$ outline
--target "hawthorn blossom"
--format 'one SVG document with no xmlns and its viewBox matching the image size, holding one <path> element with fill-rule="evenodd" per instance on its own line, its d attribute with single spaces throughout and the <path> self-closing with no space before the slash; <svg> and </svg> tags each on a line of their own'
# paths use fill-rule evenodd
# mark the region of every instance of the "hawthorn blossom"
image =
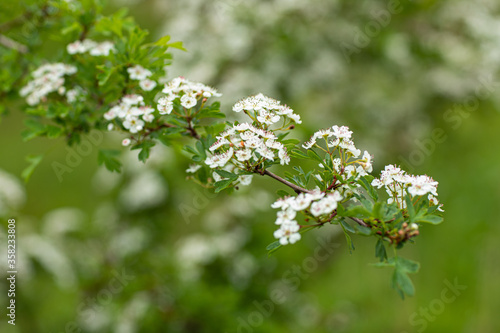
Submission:
<svg viewBox="0 0 500 333">
<path fill-rule="evenodd" d="M 144 80 L 151 76 L 152 72 L 139 65 L 135 65 L 135 66 L 127 68 L 127 71 L 131 80 Z"/>
<path fill-rule="evenodd" d="M 140 95 L 133 94 L 129 95 L 125 95 L 120 102 L 112 107 L 103 115 L 104 119 L 111 122 L 108 125 L 108 130 L 115 128 L 112 123 L 120 125 L 129 132 L 134 134 L 142 131 L 147 123 L 151 123 L 155 119 L 154 110 L 151 106 L 144 105 L 144 98 Z"/>
<path fill-rule="evenodd" d="M 150 91 L 154 89 L 156 87 L 157 83 L 155 81 L 145 78 L 147 79 L 144 79 L 139 82 L 139 86 L 140 86 L 142 90 L 146 91 Z"/>
<path fill-rule="evenodd" d="M 236 103 L 233 107 L 233 112 L 240 112 L 244 111 L 253 117 L 259 125 L 263 125 L 266 128 L 278 122 L 282 119 L 299 124 L 301 123 L 300 116 L 294 113 L 292 109 L 285 105 L 281 105 L 281 102 L 259 93 L 258 95 L 248 97 Z"/>
<path fill-rule="evenodd" d="M 256 164 L 262 163 L 264 159 L 272 161 L 278 159 L 282 165 L 289 163 L 290 159 L 285 146 L 281 143 L 277 141 L 277 137 L 274 133 L 260 129 L 248 123 L 241 123 L 232 127 L 221 133 L 216 138 L 216 140 L 208 150 L 213 156 L 208 156 L 205 163 L 212 168 L 222 167 L 226 164 L 220 165 L 219 156 L 230 150 L 234 152 L 234 156 L 230 161 L 232 164 L 241 169 L 246 169 L 247 163 Z"/>
<path fill-rule="evenodd" d="M 380 177 L 373 180 L 371 185 L 379 188 L 384 187 L 390 196 L 388 203 L 396 202 L 400 208 L 406 208 L 406 203 L 405 198 L 407 194 L 414 196 L 423 196 L 428 195 L 428 198 L 430 205 L 435 205 L 440 203 L 436 199 L 438 182 L 426 175 L 419 175 L 417 176 L 408 174 L 395 165 L 387 165 L 381 173 Z M 442 209 L 440 205 L 438 209 Z"/>
<path fill-rule="evenodd" d="M 299 232 L 300 228 L 296 221 L 292 220 L 291 221 L 287 221 L 281 224 L 280 228 L 274 232 L 274 237 L 278 239 L 281 245 L 293 244 L 302 238 Z"/>
<path fill-rule="evenodd" d="M 331 213 L 337 208 L 338 204 L 343 198 L 339 192 L 335 191 L 326 194 L 317 189 L 309 193 L 301 193 L 295 197 L 291 196 L 279 199 L 270 206 L 273 208 L 278 208 L 282 209 L 277 214 L 277 218 L 275 223 L 281 227 L 274 232 L 274 237 L 280 240 L 280 244 L 285 245 L 289 243 L 294 243 L 300 239 L 300 235 L 298 232 L 300 228 L 295 219 L 298 212 L 305 212 L 317 218 Z"/>
<path fill-rule="evenodd" d="M 110 41 L 106 41 L 99 43 L 90 39 L 86 39 L 82 41 L 78 40 L 74 42 L 67 45 L 66 49 L 68 53 L 72 55 L 77 54 L 81 54 L 88 53 L 93 56 L 108 56 L 111 52 L 115 52 L 114 44 Z"/>
<path fill-rule="evenodd" d="M 202 166 L 198 164 L 191 164 L 187 170 L 185 171 L 188 173 L 194 173 L 198 171 Z"/>
<path fill-rule="evenodd" d="M 192 82 L 182 77 L 178 77 L 166 83 L 162 91 L 166 95 L 159 99 L 157 107 L 161 115 L 162 114 L 169 114 L 173 111 L 174 101 L 178 100 L 183 108 L 190 109 L 197 105 L 199 100 L 212 97 L 219 97 L 222 95 L 213 88 L 197 82 Z"/>
<path fill-rule="evenodd" d="M 26 97 L 26 102 L 31 106 L 36 105 L 43 101 L 46 101 L 49 94 L 53 92 L 57 92 L 62 95 L 69 93 L 68 99 L 71 104 L 74 92 L 72 90 L 68 90 L 64 87 L 65 81 L 64 76 L 73 74 L 77 72 L 77 67 L 61 63 L 53 63 L 51 64 L 44 64 L 31 73 L 33 79 L 20 89 L 20 94 L 22 97 Z"/>
</svg>

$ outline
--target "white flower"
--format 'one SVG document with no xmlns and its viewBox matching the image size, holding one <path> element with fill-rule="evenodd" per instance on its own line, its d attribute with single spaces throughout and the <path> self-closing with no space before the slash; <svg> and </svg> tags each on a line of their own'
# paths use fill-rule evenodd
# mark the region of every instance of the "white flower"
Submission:
<svg viewBox="0 0 500 333">
<path fill-rule="evenodd" d="M 143 97 L 143 96 L 135 94 L 129 94 L 131 95 L 126 95 L 122 98 L 122 102 L 127 105 L 130 106 L 143 105 L 144 98 Z"/>
<path fill-rule="evenodd" d="M 114 124 L 113 123 L 109 123 L 107 127 L 107 128 L 108 131 L 112 131 L 114 128 Z"/>
<path fill-rule="evenodd" d="M 129 138 L 125 138 L 127 139 L 123 139 L 122 142 L 122 146 L 126 146 L 125 147 L 130 145 L 131 141 Z"/>
<path fill-rule="evenodd" d="M 137 66 L 127 68 L 127 71 L 129 74 L 130 79 L 135 80 L 143 80 L 147 78 L 152 75 L 152 72 L 139 65 L 135 65 Z"/>
<path fill-rule="evenodd" d="M 276 230 L 274 233 L 274 237 L 278 239 L 281 245 L 285 245 L 289 243 L 293 244 L 299 240 L 300 240 L 301 236 L 299 232 L 300 228 L 300 226 L 296 223 L 298 222 L 291 220 L 293 221 L 288 221 L 281 224 L 280 229 Z"/>
<path fill-rule="evenodd" d="M 259 123 L 270 125 L 278 122 L 282 117 L 287 118 L 300 124 L 300 117 L 292 112 L 294 111 L 287 106 L 281 105 L 279 101 L 266 96 L 261 93 L 257 95 L 248 97 L 236 103 L 233 107 L 233 112 L 239 112 L 244 111 L 253 113 Z"/>
<path fill-rule="evenodd" d="M 285 222 L 292 220 L 296 217 L 296 212 L 294 209 L 288 208 L 290 209 L 283 210 L 278 212 L 277 214 L 277 218 L 275 222 L 275 224 L 280 225 L 284 223 Z"/>
<path fill-rule="evenodd" d="M 97 44 L 94 48 L 90 49 L 90 55 L 95 56 L 108 56 L 111 52 L 115 52 L 114 44 L 112 42 L 108 41 L 104 41 L 104 42 Z"/>
<path fill-rule="evenodd" d="M 157 108 L 160 114 L 169 114 L 172 112 L 173 108 L 173 104 L 171 100 L 169 98 L 165 97 L 161 97 L 158 101 L 158 103 Z"/>
<path fill-rule="evenodd" d="M 127 129 L 128 129 L 130 133 L 136 133 L 141 130 L 142 130 L 144 125 L 144 121 L 143 121 L 138 118 L 134 116 L 127 116 L 127 117 L 123 123 L 123 126 Z"/>
<path fill-rule="evenodd" d="M 218 149 L 224 145 L 229 143 L 228 139 L 222 138 L 218 140 L 211 146 L 210 146 L 209 150 L 212 152 Z"/>
<path fill-rule="evenodd" d="M 252 151 L 249 149 L 245 149 L 241 150 L 237 150 L 235 153 L 235 155 L 238 161 L 243 162 L 248 160 L 252 158 Z"/>
<path fill-rule="evenodd" d="M 78 40 L 74 42 L 69 44 L 68 44 L 66 48 L 68 53 L 72 55 L 75 54 L 79 53 L 83 53 L 86 51 L 84 46 L 81 42 L 81 41 Z"/>
<path fill-rule="evenodd" d="M 187 170 L 185 171 L 188 173 L 194 173 L 199 170 L 202 166 L 198 164 L 191 164 Z"/>
<path fill-rule="evenodd" d="M 413 196 L 420 196 L 429 193 L 433 195 L 437 195 L 436 186 L 437 188 L 438 183 L 431 178 L 427 176 L 423 175 L 424 176 L 415 176 L 411 178 L 410 185 L 407 191 Z"/>
<path fill-rule="evenodd" d="M 337 138 L 342 139 L 350 139 L 353 132 L 349 130 L 350 129 L 346 126 L 342 126 L 340 127 L 336 125 L 335 125 L 333 126 L 332 127 L 333 133 Z"/>
<path fill-rule="evenodd" d="M 238 179 L 239 179 L 241 185 L 246 186 L 250 185 L 252 181 L 253 177 L 253 175 L 240 175 Z"/>
<path fill-rule="evenodd" d="M 152 122 L 154 119 L 155 118 L 153 114 L 144 114 L 142 117 L 145 122 Z"/>
<path fill-rule="evenodd" d="M 182 96 L 180 100 L 181 101 L 181 105 L 187 109 L 189 109 L 193 107 L 197 104 L 197 100 L 194 96 L 187 94 L 186 94 Z"/>
<path fill-rule="evenodd" d="M 269 112 L 262 110 L 258 116 L 257 115 L 257 120 L 262 123 L 266 124 L 271 125 L 279 121 L 280 120 L 280 116 L 278 115 L 274 115 Z"/>
<path fill-rule="evenodd" d="M 305 193 L 301 193 L 292 201 L 290 201 L 290 207 L 296 211 L 300 211 L 304 210 L 309 207 L 310 204 L 312 200 L 312 198 L 309 194 Z"/>
<path fill-rule="evenodd" d="M 139 82 L 139 86 L 145 91 L 150 91 L 155 88 L 157 84 L 155 81 L 148 79 L 144 79 Z"/>
<path fill-rule="evenodd" d="M 112 109 L 111 109 L 107 112 L 104 114 L 104 118 L 109 121 L 110 120 L 114 119 L 117 116 L 115 112 L 112 107 Z"/>
</svg>

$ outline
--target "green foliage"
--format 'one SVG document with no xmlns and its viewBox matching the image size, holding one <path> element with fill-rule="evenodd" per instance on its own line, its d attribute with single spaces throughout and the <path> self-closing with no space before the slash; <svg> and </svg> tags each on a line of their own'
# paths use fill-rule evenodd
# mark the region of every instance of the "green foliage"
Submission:
<svg viewBox="0 0 500 333">
<path fill-rule="evenodd" d="M 120 172 L 121 170 L 122 165 L 120 161 L 116 158 L 120 155 L 120 152 L 116 150 L 106 150 L 100 149 L 98 155 L 98 163 L 101 165 L 105 164 L 104 165 L 109 171 L 114 172 Z"/>
</svg>

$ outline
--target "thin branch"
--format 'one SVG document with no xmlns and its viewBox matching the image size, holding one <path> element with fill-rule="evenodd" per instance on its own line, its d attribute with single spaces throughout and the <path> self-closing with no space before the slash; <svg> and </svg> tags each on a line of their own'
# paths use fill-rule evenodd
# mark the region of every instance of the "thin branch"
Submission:
<svg viewBox="0 0 500 333">
<path fill-rule="evenodd" d="M 16 41 L 4 35 L 0 34 L 0 44 L 6 47 L 17 51 L 20 53 L 25 54 L 29 51 L 27 46 Z"/>
<path fill-rule="evenodd" d="M 350 218 L 354 221 L 360 225 L 365 227 L 369 227 L 363 220 L 355 217 L 348 217 Z"/>
<path fill-rule="evenodd" d="M 267 170 L 260 171 L 258 172 L 262 175 L 267 175 L 290 187 L 291 188 L 297 193 L 312 193 L 311 191 L 296 185 L 278 176 L 270 171 L 266 169 Z"/>
<path fill-rule="evenodd" d="M 192 120 L 191 117 L 187 117 L 186 120 L 187 121 L 189 125 L 186 128 L 186 130 L 190 133 L 191 137 L 192 137 L 198 140 L 200 139 L 200 136 L 193 127 L 191 121 Z"/>
</svg>

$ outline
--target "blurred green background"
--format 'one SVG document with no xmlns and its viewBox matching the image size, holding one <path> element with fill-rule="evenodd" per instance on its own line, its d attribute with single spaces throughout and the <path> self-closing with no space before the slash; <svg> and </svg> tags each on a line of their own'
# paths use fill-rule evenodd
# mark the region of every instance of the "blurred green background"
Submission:
<svg viewBox="0 0 500 333">
<path fill-rule="evenodd" d="M 390 272 L 368 265 L 375 262 L 373 240 L 355 236 L 356 250 L 350 255 L 343 236 L 332 226 L 314 231 L 294 246 L 287 246 L 268 258 L 264 247 L 273 241 L 275 211 L 270 208 L 277 185 L 266 179 L 255 179 L 251 187 L 229 196 L 211 194 L 184 179 L 189 160 L 180 152 L 159 148 L 145 166 L 124 149 L 124 171 L 120 176 L 97 167 L 97 147 L 59 180 L 53 168 L 54 162 L 65 163 L 72 153 L 62 140 L 39 139 L 22 143 L 23 115 L 21 105 L 9 105 L 11 112 L 0 122 L 0 183 L 1 249 L 6 249 L 7 218 L 17 219 L 18 271 L 16 327 L 9 326 L 2 310 L 0 332 L 455 332 L 500 332 L 500 321 L 496 312 L 500 307 L 500 263 L 498 253 L 500 190 L 500 4 L 493 0 L 420 1 L 228 0 L 210 1 L 116 0 L 108 4 L 109 12 L 125 6 L 140 24 L 151 31 L 151 40 L 166 34 L 183 41 L 189 52 L 177 52 L 169 73 L 216 86 L 222 94 L 223 110 L 229 114 L 233 103 L 247 95 L 261 92 L 290 105 L 304 120 L 294 135 L 304 140 L 317 129 L 336 124 L 351 127 L 357 146 L 375 155 L 375 174 L 387 164 L 400 164 L 414 174 L 428 174 L 439 182 L 439 199 L 445 206 L 445 222 L 438 226 L 422 226 L 415 244 L 405 247 L 403 256 L 421 262 L 421 272 L 413 277 L 417 295 L 403 301 L 390 286 Z M 27 154 L 47 154 L 26 186 L 19 179 Z M 1 256 L 1 308 L 6 309 L 6 259 Z M 98 147 L 113 147 L 118 138 L 106 135 Z M 322 260 L 314 256 L 321 244 L 332 251 Z M 280 292 L 280 304 L 268 301 Z"/>
</svg>

